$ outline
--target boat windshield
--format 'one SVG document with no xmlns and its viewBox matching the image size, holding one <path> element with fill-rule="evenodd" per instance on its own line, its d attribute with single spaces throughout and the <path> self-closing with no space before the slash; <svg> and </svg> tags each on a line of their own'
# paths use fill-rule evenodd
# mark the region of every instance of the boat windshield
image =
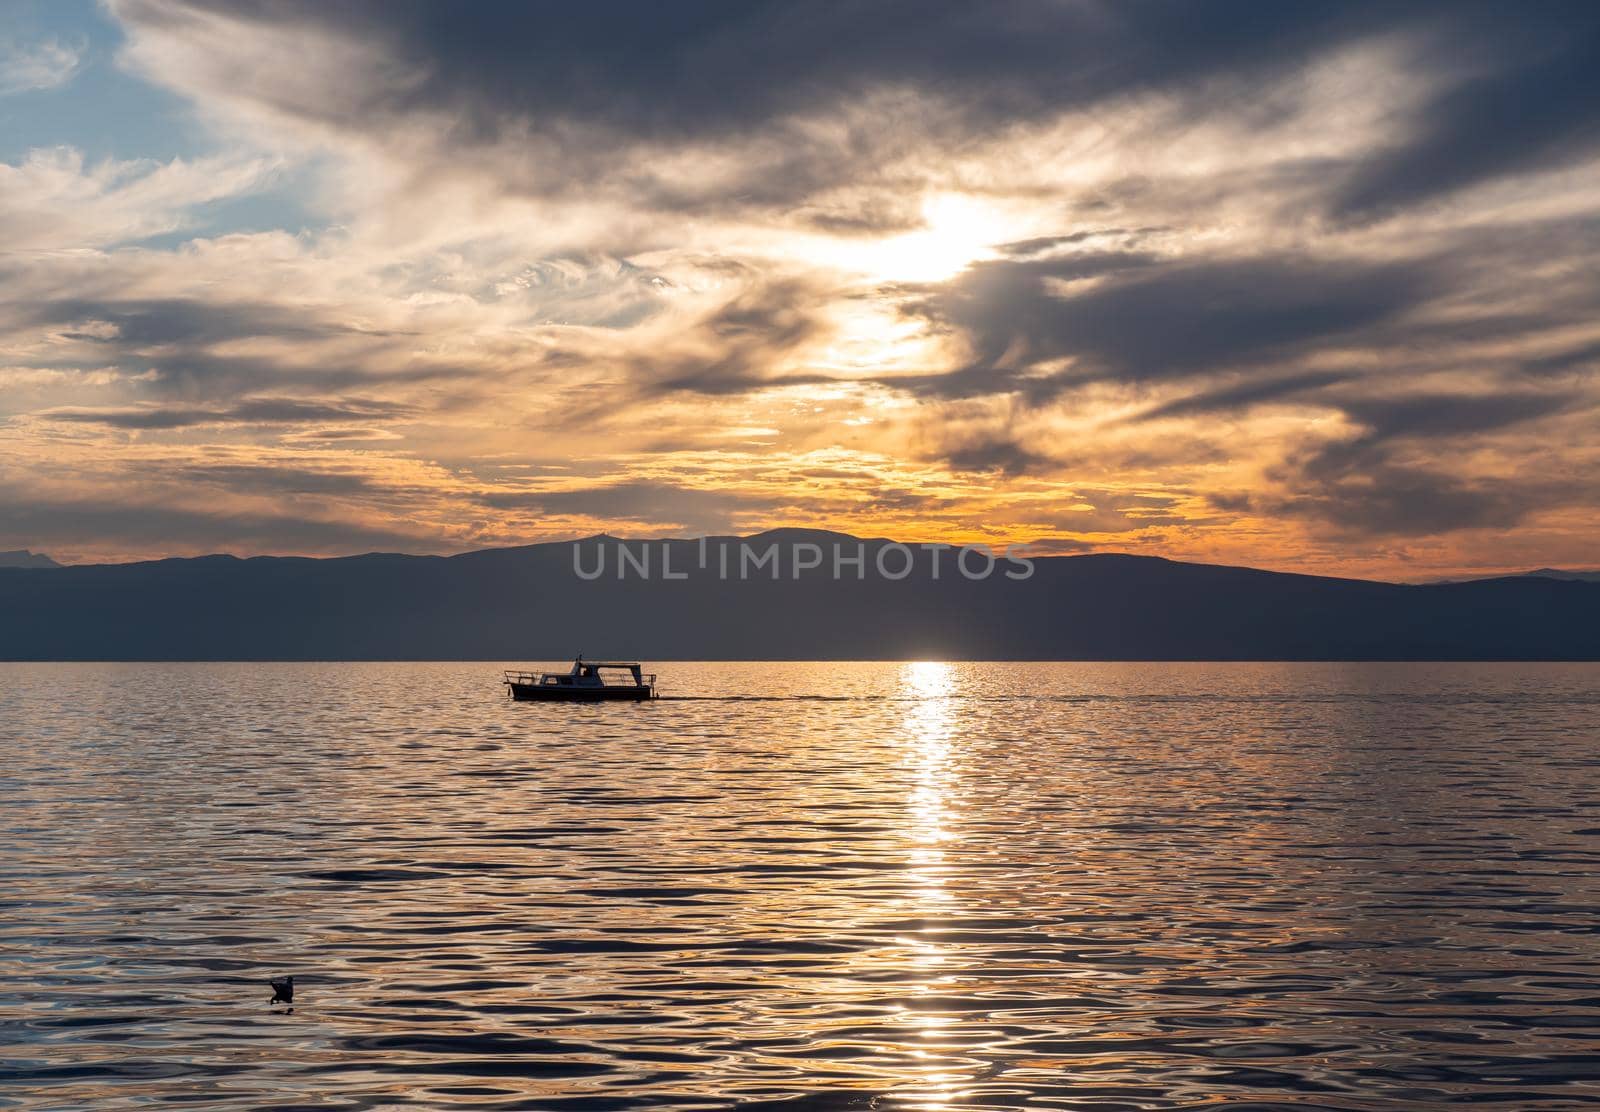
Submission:
<svg viewBox="0 0 1600 1112">
<path fill-rule="evenodd" d="M 622 685 L 637 685 L 640 681 L 637 667 L 605 665 L 583 665 L 579 673 L 580 680 L 609 686 Z"/>
</svg>

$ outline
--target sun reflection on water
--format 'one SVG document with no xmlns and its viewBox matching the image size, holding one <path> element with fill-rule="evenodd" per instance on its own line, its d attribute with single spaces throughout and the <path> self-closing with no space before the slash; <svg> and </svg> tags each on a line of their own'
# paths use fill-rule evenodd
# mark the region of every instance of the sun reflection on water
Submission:
<svg viewBox="0 0 1600 1112">
<path fill-rule="evenodd" d="M 938 1047 L 952 1035 L 960 1018 L 938 1008 L 932 998 L 948 996 L 959 977 L 951 967 L 954 956 L 948 944 L 941 941 L 944 925 L 957 911 L 958 899 L 948 886 L 947 852 L 954 838 L 957 771 L 953 741 L 956 726 L 955 675 L 952 664 L 922 660 L 905 665 L 901 681 L 908 708 L 903 722 L 909 775 L 908 874 L 914 888 L 907 899 L 906 918 L 924 925 L 900 939 L 907 962 L 918 974 L 908 986 L 902 1021 L 912 1029 L 912 1037 L 932 1048 L 911 1047 L 909 1055 L 923 1065 L 900 1094 L 912 1108 L 937 1110 L 954 1107 L 971 1075 L 953 1069 L 948 1052 Z"/>
<path fill-rule="evenodd" d="M 954 728 L 953 685 L 952 665 L 939 662 L 916 662 L 907 665 L 904 684 L 912 703 L 905 723 L 914 774 L 911 808 L 914 819 L 912 860 L 918 864 L 917 874 L 928 886 L 937 886 L 943 862 L 942 843 L 946 841 L 951 774 L 951 740 Z"/>
</svg>

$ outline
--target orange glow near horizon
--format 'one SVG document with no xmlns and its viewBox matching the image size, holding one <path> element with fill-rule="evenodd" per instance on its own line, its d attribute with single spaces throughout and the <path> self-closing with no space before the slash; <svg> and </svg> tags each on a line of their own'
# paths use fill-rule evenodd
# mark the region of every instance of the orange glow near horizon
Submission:
<svg viewBox="0 0 1600 1112">
<path fill-rule="evenodd" d="M 1600 201 L 1588 145 L 1530 163 L 1509 144 L 1419 173 L 1405 146 L 1461 88 L 1411 21 L 1326 45 L 1252 73 L 1248 96 L 1201 68 L 1194 87 L 1136 80 L 1081 98 L 1047 73 L 947 73 L 938 52 L 904 72 L 863 70 L 828 88 L 791 88 L 786 66 L 714 105 L 673 83 L 591 105 L 585 88 L 484 86 L 471 66 L 421 84 L 432 42 L 402 57 L 391 38 L 308 10 L 280 20 L 150 0 L 102 5 L 92 15 L 124 81 L 159 92 L 172 114 L 148 123 L 185 157 L 106 156 L 69 127 L 0 157 L 9 267 L 0 279 L 0 488 L 0 551 L 26 548 L 71 564 L 207 554 L 448 553 L 605 533 L 640 538 L 815 528 L 915 542 L 1033 545 L 1038 553 L 1123 552 L 1314 573 L 1410 581 L 1595 564 L 1600 463 L 1590 225 Z M 1063 47 L 1117 38 L 1122 21 L 1043 5 Z M 28 97 L 74 96 L 75 55 L 45 50 Z M 1109 43 L 1109 70 L 1134 56 Z"/>
</svg>

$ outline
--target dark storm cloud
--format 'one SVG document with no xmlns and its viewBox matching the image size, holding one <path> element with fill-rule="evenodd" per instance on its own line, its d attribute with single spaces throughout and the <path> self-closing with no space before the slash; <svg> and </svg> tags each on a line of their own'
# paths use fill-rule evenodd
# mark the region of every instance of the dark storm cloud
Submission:
<svg viewBox="0 0 1600 1112">
<path fill-rule="evenodd" d="M 346 399 L 336 403 L 306 401 L 283 398 L 255 398 L 222 408 L 152 406 L 96 409 L 86 408 L 67 408 L 45 411 L 39 415 L 52 420 L 134 430 L 174 429 L 205 425 L 252 424 L 291 424 L 329 421 L 378 420 L 403 416 L 410 411 L 406 406 L 375 400 Z"/>
<path fill-rule="evenodd" d="M 1342 537 L 1426 537 L 1467 529 L 1511 527 L 1539 510 L 1571 500 L 1576 491 L 1543 483 L 1523 483 L 1506 480 L 1469 480 L 1436 471 L 1384 462 L 1372 464 L 1361 471 L 1309 476 L 1293 497 L 1252 499 L 1252 508 L 1260 512 L 1308 518 Z"/>
<path fill-rule="evenodd" d="M 1493 431 L 1560 412 L 1585 402 L 1575 395 L 1563 393 L 1501 393 L 1489 395 L 1457 395 L 1435 394 L 1347 400 L 1336 404 L 1353 420 L 1369 430 L 1363 441 L 1368 443 L 1404 437 L 1445 437 Z"/>
<path fill-rule="evenodd" d="M 1132 381 L 1172 379 L 1299 356 L 1395 317 L 1424 299 L 1428 283 L 1423 269 L 1398 265 L 1274 258 L 1159 265 L 1145 256 L 1131 255 L 1030 262 L 995 261 L 978 264 L 951 282 L 903 305 L 904 310 L 960 332 L 972 347 L 972 363 L 948 375 L 893 380 L 903 388 L 953 398 L 1022 388 L 1037 395 L 1098 378 Z M 1029 365 L 1064 358 L 1074 359 L 1072 370 L 1043 379 L 1022 375 Z M 1079 294 L 1053 285 L 1099 274 L 1108 275 Z"/>
<path fill-rule="evenodd" d="M 1055 465 L 1054 460 L 1023 448 L 1015 439 L 1008 436 L 974 439 L 946 450 L 940 455 L 946 465 L 957 471 L 976 472 L 996 472 L 1006 475 L 1020 475 L 1051 470 Z"/>
<path fill-rule="evenodd" d="M 45 414 L 59 419 L 136 428 L 174 428 L 200 424 L 297 421 L 395 416 L 404 409 L 379 402 L 332 403 L 322 408 L 310 403 L 247 398 L 263 390 L 323 395 L 444 380 L 454 380 L 461 394 L 467 374 L 455 363 L 439 362 L 417 351 L 414 332 L 359 327 L 330 319 L 325 310 L 269 302 L 178 298 L 152 299 L 68 298 L 0 303 L 0 337 L 26 342 L 41 333 L 73 345 L 36 362 L 43 367 L 117 366 L 141 396 L 172 400 L 172 405 L 94 411 L 72 408 Z M 226 354 L 226 345 L 250 341 L 250 354 Z M 330 358 L 312 345 L 329 340 L 340 354 Z"/>
<path fill-rule="evenodd" d="M 272 417 L 265 403 L 249 402 L 240 415 L 229 412 L 235 399 L 270 384 L 271 389 L 320 393 L 458 377 L 459 368 L 412 355 L 415 334 L 358 327 L 328 319 L 324 311 L 267 302 L 176 298 L 154 299 L 71 298 L 0 303 L 0 335 L 24 339 L 45 331 L 53 341 L 83 346 L 39 362 L 41 366 L 80 366 L 86 362 L 115 365 L 131 376 L 154 370 L 155 376 L 137 381 L 141 393 L 188 402 L 164 414 L 131 409 L 112 415 L 105 423 L 150 428 L 234 420 L 299 420 L 314 416 Z M 306 344 L 341 340 L 339 359 L 304 358 Z M 227 344 L 254 340 L 250 355 L 218 353 Z M 64 415 L 64 419 L 93 420 L 93 416 Z"/>
<path fill-rule="evenodd" d="M 255 21 L 314 26 L 386 45 L 396 62 L 415 66 L 422 77 L 381 96 L 371 89 L 347 89 L 345 101 L 292 104 L 295 112 L 332 118 L 358 110 L 366 116 L 439 108 L 455 117 L 461 142 L 493 140 L 527 120 L 563 119 L 629 134 L 678 139 L 746 130 L 808 109 L 833 107 L 879 87 L 912 87 L 948 95 L 984 118 L 1039 114 L 1117 94 L 1250 67 L 1282 67 L 1332 44 L 1397 22 L 1381 4 L 1262 5 L 1246 0 L 1190 5 L 1123 0 L 1115 5 L 1011 2 L 976 5 L 950 0 L 790 3 L 779 0 L 720 0 L 691 4 L 659 4 L 651 0 L 581 5 L 469 4 L 364 0 L 332 5 L 306 0 L 267 4 L 246 0 L 199 0 L 187 6 Z M 170 18 L 164 8 L 133 3 L 124 10 L 133 20 Z"/>
<path fill-rule="evenodd" d="M 1232 386 L 1199 392 L 1156 406 L 1138 415 L 1139 420 L 1241 410 L 1260 403 L 1279 400 L 1319 390 L 1324 387 L 1350 381 L 1355 376 L 1351 373 L 1314 371 L 1246 381 Z"/>
<path fill-rule="evenodd" d="M 447 121 L 446 144 L 470 149 L 533 133 L 583 136 L 580 154 L 593 165 L 616 140 L 676 142 L 759 134 L 809 114 L 832 113 L 878 90 L 913 91 L 942 105 L 936 116 L 880 120 L 870 143 L 858 132 L 828 139 L 790 137 L 783 172 L 739 177 L 722 202 L 771 204 L 809 193 L 882 164 L 882 144 L 908 129 L 926 129 L 949 143 L 1009 122 L 1043 119 L 1126 95 L 1172 94 L 1184 117 L 1276 111 L 1250 91 L 1352 42 L 1407 41 L 1411 69 L 1432 83 L 1418 112 L 1397 111 L 1386 148 L 1329 177 L 1330 208 L 1341 216 L 1362 214 L 1422 200 L 1528 167 L 1568 162 L 1593 144 L 1599 86 L 1595 5 L 1554 0 L 1522 5 L 1462 2 L 1271 4 L 1241 0 L 1186 5 L 1147 0 L 1071 3 L 1023 0 L 976 4 L 950 0 L 797 3 L 769 0 L 663 4 L 652 0 L 586 5 L 442 4 L 419 0 L 284 0 L 189 0 L 188 4 L 123 0 L 117 11 L 132 24 L 168 29 L 183 22 L 183 7 L 337 36 L 383 50 L 385 66 L 373 75 L 347 74 L 314 89 L 270 78 L 241 93 L 292 116 L 364 133 L 423 113 Z M 717 194 L 694 192 L 655 200 L 668 207 L 701 207 Z"/>
<path fill-rule="evenodd" d="M 1545 508 L 1593 501 L 1585 483 L 1546 474 L 1474 476 L 1421 466 L 1402 457 L 1401 449 L 1424 442 L 1499 431 L 1575 409 L 1588 403 L 1574 394 L 1426 395 L 1340 401 L 1337 405 L 1366 430 L 1354 439 L 1325 445 L 1295 459 L 1283 477 L 1293 494 L 1248 499 L 1252 510 L 1310 518 L 1344 536 L 1422 537 L 1466 529 L 1510 526 Z"/>
<path fill-rule="evenodd" d="M 1438 364 L 1441 351 L 1464 363 L 1484 360 L 1470 346 L 1512 341 L 1535 342 L 1565 329 L 1589 326 L 1600 307 L 1600 288 L 1588 281 L 1547 283 L 1531 301 L 1522 273 L 1555 260 L 1583 259 L 1600 249 L 1592 219 L 1488 225 L 1442 235 L 1407 259 L 1320 258 L 1308 251 L 1235 259 L 1196 257 L 1164 258 L 1144 250 L 1047 254 L 1061 247 L 1081 246 L 1085 236 L 1050 237 L 1006 246 L 1009 257 L 976 263 L 945 284 L 899 288 L 900 310 L 962 338 L 970 352 L 967 361 L 948 372 L 885 377 L 881 384 L 922 396 L 951 399 L 1013 394 L 1034 405 L 1052 401 L 1065 391 L 1094 381 L 1183 386 L 1193 391 L 1143 412 L 1140 417 L 1193 416 L 1239 409 Z M 1496 372 L 1543 376 L 1584 369 L 1600 360 L 1600 345 L 1589 342 L 1534 360 L 1494 360 Z M 1374 363 L 1360 372 L 1296 368 L 1296 363 L 1343 347 L 1370 352 Z M 1070 367 L 1040 367 L 1066 359 Z"/>
<path fill-rule="evenodd" d="M 1600 149 L 1600 8 L 1593 4 L 1534 4 L 1526 6 L 1506 5 L 1500 58 L 1482 56 L 1496 44 L 1472 43 L 1477 55 L 1468 64 L 1500 66 L 1449 85 L 1428 100 L 1417 119 L 1407 122 L 1394 145 L 1361 165 L 1335 196 L 1333 210 L 1345 216 L 1371 215 L 1513 172 L 1569 164 Z M 1527 25 L 1517 26 L 1519 12 L 1529 16 Z"/>
<path fill-rule="evenodd" d="M 1546 356 L 1526 361 L 1520 367 L 1524 373 L 1536 376 L 1552 376 L 1570 373 L 1578 373 L 1591 369 L 1600 363 L 1600 341 L 1578 346 Z"/>
</svg>

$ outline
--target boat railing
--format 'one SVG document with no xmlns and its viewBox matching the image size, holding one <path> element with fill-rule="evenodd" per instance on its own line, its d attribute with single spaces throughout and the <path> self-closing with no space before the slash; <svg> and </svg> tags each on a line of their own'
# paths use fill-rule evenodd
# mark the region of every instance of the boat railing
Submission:
<svg viewBox="0 0 1600 1112">
<path fill-rule="evenodd" d="M 505 670 L 503 683 L 522 685 L 539 685 L 545 673 Z M 638 685 L 631 683 L 607 683 L 604 677 L 600 677 L 603 686 L 625 687 L 642 686 L 655 687 L 657 677 L 656 673 L 641 674 L 641 681 Z"/>
</svg>

